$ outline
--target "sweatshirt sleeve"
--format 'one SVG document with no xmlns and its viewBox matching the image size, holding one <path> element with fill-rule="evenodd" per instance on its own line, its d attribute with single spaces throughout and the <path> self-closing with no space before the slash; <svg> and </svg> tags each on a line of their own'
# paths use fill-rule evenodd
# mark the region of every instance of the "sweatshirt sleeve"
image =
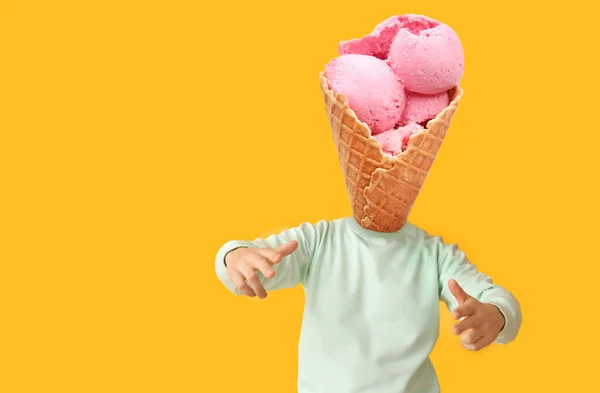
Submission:
<svg viewBox="0 0 600 393">
<path fill-rule="evenodd" d="M 492 279 L 478 270 L 476 266 L 470 263 L 465 254 L 454 245 L 444 245 L 439 258 L 438 265 L 440 296 L 450 311 L 454 310 L 458 305 L 456 300 L 449 290 L 448 283 L 450 279 L 455 279 L 464 290 L 468 294 L 481 302 L 495 305 L 503 315 L 505 320 L 505 325 L 497 338 L 495 342 L 501 344 L 507 344 L 515 339 L 519 331 L 522 319 L 520 306 L 517 300 L 510 292 L 498 285 L 494 284 Z"/>
<path fill-rule="evenodd" d="M 233 293 L 239 295 L 240 293 L 228 276 L 224 258 L 229 252 L 241 247 L 256 248 L 275 248 L 295 239 L 298 243 L 298 248 L 272 267 L 276 272 L 274 277 L 270 279 L 263 276 L 260 271 L 256 272 L 262 284 L 267 291 L 294 287 L 303 283 L 306 276 L 314 255 L 324 236 L 328 226 L 327 221 L 323 220 L 313 224 L 306 222 L 297 227 L 285 230 L 278 234 L 274 234 L 264 239 L 258 238 L 252 241 L 238 240 L 233 240 L 226 243 L 218 250 L 215 261 L 215 267 L 218 279 Z"/>
</svg>

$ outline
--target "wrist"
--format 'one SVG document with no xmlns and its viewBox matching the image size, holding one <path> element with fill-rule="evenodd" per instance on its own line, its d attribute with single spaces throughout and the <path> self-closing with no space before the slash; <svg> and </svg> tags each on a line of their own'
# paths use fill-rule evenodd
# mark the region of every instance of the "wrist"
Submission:
<svg viewBox="0 0 600 393">
<path fill-rule="evenodd" d="M 224 264 L 227 268 L 228 263 L 228 259 L 229 261 L 231 258 L 231 254 L 235 251 L 242 248 L 248 248 L 245 246 L 238 246 L 228 251 L 225 255 L 223 259 Z"/>
<path fill-rule="evenodd" d="M 499 331 L 499 332 L 503 332 L 502 331 L 506 325 L 506 318 L 498 305 L 492 304 L 495 308 L 500 316 L 501 323 L 501 327 Z"/>
</svg>

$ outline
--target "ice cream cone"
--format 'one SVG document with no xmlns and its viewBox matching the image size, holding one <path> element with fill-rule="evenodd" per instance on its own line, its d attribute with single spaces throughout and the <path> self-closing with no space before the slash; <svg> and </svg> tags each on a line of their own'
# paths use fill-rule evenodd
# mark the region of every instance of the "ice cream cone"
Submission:
<svg viewBox="0 0 600 393">
<path fill-rule="evenodd" d="M 410 136 L 406 151 L 394 156 L 384 153 L 380 145 L 366 124 L 360 121 L 343 96 L 330 90 L 325 73 L 321 72 L 320 83 L 335 145 L 337 149 L 341 168 L 345 178 L 345 183 L 355 218 L 361 226 L 367 229 L 380 232 L 393 232 L 399 230 L 405 223 L 441 146 L 463 93 L 459 86 L 449 91 L 451 103 L 433 119 L 428 122 L 427 127 Z"/>
</svg>

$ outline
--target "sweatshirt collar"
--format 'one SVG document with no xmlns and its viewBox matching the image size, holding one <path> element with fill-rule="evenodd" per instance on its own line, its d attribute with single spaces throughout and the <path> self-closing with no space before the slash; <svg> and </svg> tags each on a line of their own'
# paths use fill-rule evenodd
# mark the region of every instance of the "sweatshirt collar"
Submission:
<svg viewBox="0 0 600 393">
<path fill-rule="evenodd" d="M 403 236 L 408 229 L 410 224 L 407 221 L 398 231 L 392 232 L 379 232 L 366 229 L 361 226 L 357 221 L 354 216 L 346 217 L 346 223 L 350 228 L 354 232 L 360 236 L 365 237 L 374 238 L 393 239 L 397 239 Z"/>
</svg>

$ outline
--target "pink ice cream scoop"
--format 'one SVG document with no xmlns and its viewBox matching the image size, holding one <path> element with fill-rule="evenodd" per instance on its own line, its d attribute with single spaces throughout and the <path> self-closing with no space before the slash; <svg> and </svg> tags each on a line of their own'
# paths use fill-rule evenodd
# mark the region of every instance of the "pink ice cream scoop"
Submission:
<svg viewBox="0 0 600 393">
<path fill-rule="evenodd" d="M 409 93 L 407 95 L 407 100 L 405 108 L 400 121 L 401 124 L 407 124 L 411 122 L 420 123 L 433 119 L 446 107 L 450 104 L 450 99 L 448 93 L 444 92 L 434 95 L 425 95 L 417 93 Z"/>
<path fill-rule="evenodd" d="M 408 91 L 425 94 L 436 94 L 450 89 L 460 83 L 464 70 L 464 52 L 460 41 L 456 33 L 448 26 L 428 17 L 420 15 L 407 14 L 390 17 L 376 26 L 372 33 L 362 38 L 339 42 L 338 50 L 341 55 L 348 54 L 360 54 L 373 56 L 382 59 L 386 59 L 403 82 Z"/>
<path fill-rule="evenodd" d="M 394 71 L 404 83 L 408 91 L 424 94 L 435 94 L 446 91 L 459 84 L 464 71 L 464 52 L 460 41 L 453 29 L 446 25 L 424 16 L 414 15 L 405 15 L 400 17 L 403 22 L 403 27 L 398 31 L 389 48 L 388 60 Z"/>
<path fill-rule="evenodd" d="M 373 56 L 383 60 L 387 59 L 390 46 L 396 35 L 403 25 L 401 16 L 394 16 L 385 20 L 377 25 L 371 34 L 359 39 L 354 39 L 340 42 L 338 46 L 338 51 L 340 55 L 349 54 L 360 54 Z"/>
<path fill-rule="evenodd" d="M 385 61 L 375 57 L 364 55 L 350 54 L 334 58 L 326 67 L 327 79 L 331 90 L 335 93 L 340 93 L 348 100 L 349 104 L 359 119 L 367 124 L 374 135 L 393 128 L 399 122 L 406 103 L 406 98 L 404 86 Z"/>
<path fill-rule="evenodd" d="M 383 132 L 375 136 L 375 137 L 381 146 L 383 151 L 391 155 L 396 155 L 407 149 L 410 136 L 424 128 L 419 124 L 412 122 L 405 126 Z"/>
</svg>

